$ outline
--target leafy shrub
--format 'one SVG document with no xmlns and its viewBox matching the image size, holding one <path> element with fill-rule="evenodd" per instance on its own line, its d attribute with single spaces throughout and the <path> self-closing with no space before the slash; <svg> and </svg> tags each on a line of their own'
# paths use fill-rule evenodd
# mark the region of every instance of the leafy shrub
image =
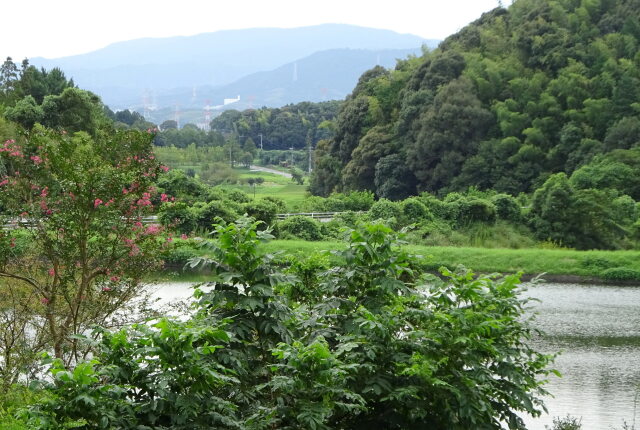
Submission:
<svg viewBox="0 0 640 430">
<path fill-rule="evenodd" d="M 285 213 L 288 211 L 287 206 L 284 200 L 278 197 L 272 196 L 267 196 L 262 198 L 262 200 L 273 203 L 276 207 L 277 211 L 277 213 Z"/>
<path fill-rule="evenodd" d="M 185 202 L 176 202 L 174 203 L 163 203 L 158 212 L 159 221 L 163 226 L 174 229 L 179 232 L 187 234 L 195 230 L 197 223 L 197 216 Z"/>
<path fill-rule="evenodd" d="M 408 223 L 413 223 L 418 222 L 424 220 L 428 220 L 432 218 L 431 214 L 427 208 L 419 199 L 415 198 L 411 198 L 404 200 L 401 204 L 402 212 L 405 219 Z"/>
<path fill-rule="evenodd" d="M 277 212 L 277 208 L 276 204 L 267 200 L 260 200 L 253 202 L 247 203 L 244 207 L 245 213 L 259 221 L 261 221 L 264 223 L 263 228 L 274 224 L 276 217 Z"/>
<path fill-rule="evenodd" d="M 600 275 L 602 279 L 613 281 L 640 281 L 640 271 L 633 269 L 622 267 L 617 267 L 604 270 Z"/>
<path fill-rule="evenodd" d="M 193 206 L 193 211 L 195 215 L 198 227 L 208 230 L 211 230 L 212 226 L 221 220 L 228 223 L 236 219 L 241 214 L 233 208 L 238 205 L 234 202 L 226 201 L 215 201 L 215 200 L 208 203 L 199 203 Z"/>
<path fill-rule="evenodd" d="M 460 209 L 458 215 L 458 222 L 462 225 L 476 222 L 495 223 L 497 215 L 496 208 L 492 203 L 486 200 L 474 198 L 469 199 L 460 200 Z"/>
<path fill-rule="evenodd" d="M 369 211 L 370 218 L 373 220 L 387 220 L 393 218 L 399 218 L 402 214 L 401 209 L 399 204 L 386 199 L 381 199 L 374 203 L 371 207 Z"/>
<path fill-rule="evenodd" d="M 374 194 L 369 191 L 352 191 L 345 194 L 334 194 L 330 196 L 330 199 L 337 200 L 341 202 L 342 211 L 368 211 L 375 202 Z"/>
<path fill-rule="evenodd" d="M 300 239 L 312 241 L 318 241 L 323 239 L 323 236 L 321 228 L 321 223 L 311 218 L 303 216 L 292 216 L 278 223 L 278 229 L 280 237 L 285 237 L 292 236 Z"/>
<path fill-rule="evenodd" d="M 226 192 L 227 196 L 227 199 L 239 203 L 248 203 L 252 200 L 249 195 L 239 190 L 230 190 Z"/>
<path fill-rule="evenodd" d="M 426 207 L 429 211 L 435 218 L 442 219 L 448 219 L 448 214 L 447 205 L 442 201 L 436 197 L 428 193 L 422 193 L 418 198 Z"/>
<path fill-rule="evenodd" d="M 496 210 L 496 214 L 499 219 L 515 222 L 520 222 L 522 219 L 521 210 L 520 206 L 518 202 L 514 197 L 507 194 L 497 194 L 491 198 L 491 202 L 495 206 Z"/>
<path fill-rule="evenodd" d="M 31 429 L 66 428 L 82 425 L 86 428 L 291 428 L 398 429 L 439 428 L 457 430 L 476 428 L 501 429 L 505 421 L 524 428 L 520 414 L 541 415 L 543 387 L 550 356 L 539 354 L 529 347 L 533 331 L 527 320 L 521 318 L 524 306 L 517 275 L 498 280 L 488 277 L 475 278 L 472 273 L 443 271 L 446 280 L 421 278 L 414 259 L 402 251 L 390 228 L 374 224 L 350 233 L 348 249 L 336 253 L 344 263 L 327 270 L 322 261 L 312 261 L 299 267 L 305 282 L 277 271 L 273 255 L 260 253 L 259 242 L 270 239 L 269 233 L 257 231 L 257 224 L 243 218 L 234 225 L 216 227 L 217 238 L 210 246 L 211 255 L 192 262 L 212 267 L 211 290 L 197 292 L 197 315 L 186 321 L 163 319 L 152 326 L 140 325 L 113 333 L 103 330 L 97 333 L 100 342 L 93 361 L 79 363 L 70 371 L 57 359 L 51 365 L 52 380 L 43 381 L 49 400 L 32 406 L 29 412 Z"/>
</svg>

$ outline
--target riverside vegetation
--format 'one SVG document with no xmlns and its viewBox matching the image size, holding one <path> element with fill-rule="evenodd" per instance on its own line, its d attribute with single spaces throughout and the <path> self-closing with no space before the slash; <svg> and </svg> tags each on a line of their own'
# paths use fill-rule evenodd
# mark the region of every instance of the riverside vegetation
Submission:
<svg viewBox="0 0 640 430">
<path fill-rule="evenodd" d="M 443 280 L 423 273 L 463 262 L 480 271 L 572 274 L 618 281 L 638 281 L 639 199 L 640 7 L 635 0 L 516 0 L 508 10 L 499 6 L 445 41 L 433 52 L 399 61 L 394 71 L 376 68 L 364 74 L 346 101 L 226 113 L 213 121 L 210 133 L 165 122 L 159 129 L 134 111 L 113 112 L 92 93 L 80 89 L 59 70 L 45 71 L 7 59 L 0 70 L 0 218 L 4 221 L 26 220 L 21 229 L 0 231 L 0 391 L 0 429 L 117 428 L 424 428 L 525 428 L 517 413 L 542 414 L 545 379 L 553 358 L 530 349 L 531 324 L 522 318 L 526 302 L 519 298 L 519 276 L 475 277 L 470 271 L 442 269 Z M 196 304 L 187 320 L 165 318 L 146 301 L 143 279 L 157 270 L 162 259 L 169 265 L 207 267 L 207 284 L 195 291 Z M 306 197 L 303 186 L 237 169 L 255 162 L 307 169 L 312 148 L 314 167 Z M 326 224 L 300 216 L 278 221 L 275 214 L 294 210 L 343 212 Z M 161 225 L 142 225 L 145 214 L 158 214 Z M 554 422 L 557 429 L 579 425 L 570 417 Z M 179 168 L 166 173 L 158 158 Z M 260 138 L 272 151 L 257 149 Z M 409 251 L 428 256 L 416 260 Z"/>
</svg>

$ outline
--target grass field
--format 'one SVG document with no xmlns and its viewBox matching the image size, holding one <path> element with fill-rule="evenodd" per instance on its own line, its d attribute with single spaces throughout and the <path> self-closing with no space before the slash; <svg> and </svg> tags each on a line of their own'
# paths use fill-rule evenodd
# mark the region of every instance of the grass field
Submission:
<svg viewBox="0 0 640 430">
<path fill-rule="evenodd" d="M 299 185 L 292 182 L 290 178 L 275 174 L 266 172 L 251 171 L 248 169 L 239 169 L 234 169 L 239 173 L 240 179 L 247 179 L 260 177 L 264 179 L 264 183 L 255 186 L 255 197 L 258 198 L 269 196 L 277 197 L 282 199 L 287 204 L 288 208 L 292 211 L 303 202 L 307 195 L 307 185 Z M 254 195 L 254 187 L 247 184 L 235 184 L 233 185 L 220 185 L 220 187 L 227 189 L 238 189 L 252 196 Z"/>
<path fill-rule="evenodd" d="M 415 245 L 407 245 L 407 252 L 424 256 L 424 267 L 434 270 L 441 266 L 453 268 L 461 264 L 477 272 L 490 272 L 511 273 L 521 271 L 527 274 L 574 275 L 586 277 L 598 277 L 603 268 L 621 267 L 640 271 L 640 251 L 585 251 L 563 250 L 533 249 L 497 249 L 475 248 L 441 247 L 431 247 Z M 336 242 L 311 242 L 292 240 L 277 240 L 264 245 L 265 249 L 271 252 L 279 250 L 286 254 L 307 256 L 314 252 L 329 250 L 344 249 L 346 243 Z"/>
</svg>

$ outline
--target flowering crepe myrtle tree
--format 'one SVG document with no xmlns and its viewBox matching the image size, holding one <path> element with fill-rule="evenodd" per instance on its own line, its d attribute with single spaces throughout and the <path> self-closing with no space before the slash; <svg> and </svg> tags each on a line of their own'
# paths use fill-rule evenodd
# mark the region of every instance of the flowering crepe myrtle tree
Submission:
<svg viewBox="0 0 640 430">
<path fill-rule="evenodd" d="M 143 225 L 143 217 L 154 209 L 152 201 L 167 200 L 167 196 L 158 197 L 153 186 L 156 176 L 168 169 L 156 160 L 152 152 L 152 132 L 123 131 L 114 133 L 98 132 L 94 138 L 83 132 L 69 134 L 36 127 L 28 134 L 0 143 L 0 164 L 4 164 L 5 172 L 0 178 L 0 222 L 20 222 L 29 239 L 27 250 L 16 247 L 16 230 L 0 231 L 0 285 L 15 285 L 17 281 L 34 293 L 42 308 L 39 319 L 42 323 L 47 342 L 56 357 L 69 361 L 77 360 L 85 352 L 75 338 L 97 324 L 107 326 L 115 321 L 116 317 L 142 290 L 141 278 L 159 265 L 158 253 L 172 238 L 163 236 L 160 225 Z"/>
</svg>

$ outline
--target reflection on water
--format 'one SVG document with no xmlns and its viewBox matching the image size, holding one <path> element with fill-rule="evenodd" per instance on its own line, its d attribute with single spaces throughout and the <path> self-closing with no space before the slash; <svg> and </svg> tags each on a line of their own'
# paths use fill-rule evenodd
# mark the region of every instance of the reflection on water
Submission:
<svg viewBox="0 0 640 430">
<path fill-rule="evenodd" d="M 525 419 L 530 430 L 544 430 L 546 425 L 551 426 L 553 417 L 563 417 L 569 414 L 581 418 L 584 430 L 607 430 L 613 428 L 622 429 L 623 419 L 632 424 L 634 412 L 634 399 L 640 383 L 640 288 L 562 284 L 539 284 L 530 287 L 526 295 L 541 301 L 532 303 L 532 310 L 537 313 L 536 325 L 547 334 L 535 341 L 539 350 L 550 353 L 562 351 L 554 366 L 563 374 L 563 378 L 551 377 L 547 389 L 555 396 L 546 400 L 549 414 L 537 419 L 529 418 Z M 160 283 L 156 294 L 163 302 L 190 297 L 193 292 L 192 282 Z M 640 404 L 636 421 L 640 422 Z"/>
<path fill-rule="evenodd" d="M 536 341 L 538 348 L 545 352 L 562 352 L 555 362 L 555 367 L 563 374 L 563 378 L 551 377 L 547 389 L 555 396 L 546 400 L 549 414 L 537 419 L 526 419 L 530 430 L 541 430 L 552 423 L 552 417 L 570 414 L 581 418 L 584 430 L 622 428 L 623 419 L 632 424 L 636 396 L 640 379 L 640 288 L 559 284 L 541 284 L 529 287 L 527 295 L 541 301 L 532 305 L 537 315 L 536 325 L 547 334 Z"/>
</svg>

